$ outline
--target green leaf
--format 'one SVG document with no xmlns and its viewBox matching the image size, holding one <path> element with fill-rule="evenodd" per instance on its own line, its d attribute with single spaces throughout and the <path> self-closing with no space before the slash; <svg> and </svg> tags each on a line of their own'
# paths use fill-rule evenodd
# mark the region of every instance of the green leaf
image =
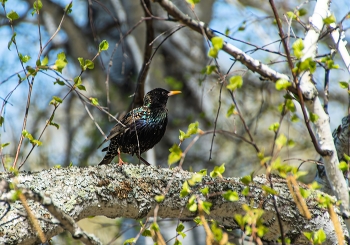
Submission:
<svg viewBox="0 0 350 245">
<path fill-rule="evenodd" d="M 348 170 L 348 165 L 345 161 L 341 161 L 338 166 L 339 169 L 343 172 L 349 171 Z"/>
<path fill-rule="evenodd" d="M 278 192 L 275 190 L 265 185 L 263 185 L 262 188 L 267 194 L 278 195 Z"/>
<path fill-rule="evenodd" d="M 247 196 L 249 195 L 250 191 L 250 190 L 249 186 L 248 186 L 244 188 L 242 192 L 242 195 Z"/>
<path fill-rule="evenodd" d="M 233 104 L 232 103 L 230 107 L 227 111 L 226 117 L 230 117 L 231 115 L 235 114 L 235 105 Z"/>
<path fill-rule="evenodd" d="M 77 86 L 82 84 L 82 81 L 80 76 L 78 76 L 74 78 L 74 84 Z"/>
<path fill-rule="evenodd" d="M 168 164 L 169 166 L 175 163 L 180 160 L 182 155 L 182 151 L 180 147 L 176 144 L 175 144 L 169 149 L 170 153 L 168 157 Z"/>
<path fill-rule="evenodd" d="M 0 116 L 0 127 L 3 125 L 4 121 L 4 117 L 2 116 Z"/>
<path fill-rule="evenodd" d="M 310 57 L 304 60 L 305 61 L 299 62 L 297 63 L 298 71 L 299 73 L 303 71 L 309 70 L 311 74 L 315 72 L 316 68 L 316 62 Z"/>
<path fill-rule="evenodd" d="M 212 74 L 212 72 L 216 70 L 216 66 L 214 65 L 209 65 L 207 66 L 206 67 L 206 74 L 208 75 Z"/>
<path fill-rule="evenodd" d="M 311 232 L 303 232 L 303 233 L 308 240 L 311 241 L 312 239 L 313 233 Z"/>
<path fill-rule="evenodd" d="M 349 89 L 349 83 L 344 81 L 340 81 L 339 84 L 339 86 L 343 89 Z"/>
<path fill-rule="evenodd" d="M 19 16 L 15 11 L 11 10 L 7 15 L 7 18 L 11 21 L 13 21 L 19 18 Z"/>
<path fill-rule="evenodd" d="M 80 84 L 81 85 L 77 85 L 77 87 L 79 90 L 83 90 L 86 91 L 86 89 L 84 85 Z"/>
<path fill-rule="evenodd" d="M 242 228 L 244 228 L 245 224 L 245 220 L 241 214 L 234 214 L 234 218 L 238 225 Z"/>
<path fill-rule="evenodd" d="M 221 50 L 222 48 L 224 43 L 223 38 L 219 37 L 213 37 L 211 40 L 212 43 L 214 48 L 218 50 Z"/>
<path fill-rule="evenodd" d="M 325 242 L 326 240 L 326 235 L 322 228 L 321 229 L 314 233 L 314 239 L 313 239 L 315 244 L 321 244 Z"/>
<path fill-rule="evenodd" d="M 135 243 L 136 239 L 135 238 L 132 238 L 125 240 L 123 244 L 124 245 L 131 245 Z"/>
<path fill-rule="evenodd" d="M 211 224 L 211 229 L 213 233 L 215 241 L 221 241 L 223 237 L 223 232 L 221 228 L 217 226 L 217 223 L 215 222 L 213 222 L 212 226 Z M 222 244 L 220 243 L 213 243 L 216 244 Z"/>
<path fill-rule="evenodd" d="M 242 76 L 234 76 L 229 79 L 229 84 L 226 86 L 228 90 L 235 91 L 237 89 L 242 87 L 243 83 L 243 81 Z"/>
<path fill-rule="evenodd" d="M 41 66 L 45 66 L 49 63 L 47 62 L 49 61 L 47 56 L 45 56 L 43 60 L 41 62 Z"/>
<path fill-rule="evenodd" d="M 155 222 L 154 221 L 150 227 L 151 230 L 158 231 L 160 230 L 159 225 Z"/>
<path fill-rule="evenodd" d="M 320 189 L 322 187 L 318 182 L 314 181 L 310 184 L 309 183 L 309 188 L 315 190 Z"/>
<path fill-rule="evenodd" d="M 99 53 L 102 51 L 108 50 L 109 46 L 109 43 L 105 40 L 103 40 L 99 45 Z"/>
<path fill-rule="evenodd" d="M 188 184 L 191 186 L 193 186 L 198 183 L 202 181 L 202 177 L 204 177 L 200 174 L 197 173 L 193 174 L 191 179 L 188 180 Z"/>
<path fill-rule="evenodd" d="M 85 62 L 83 58 L 82 57 L 78 57 L 78 60 L 81 68 L 84 70 Z"/>
<path fill-rule="evenodd" d="M 277 132 L 280 126 L 281 125 L 277 122 L 272 124 L 271 124 L 268 129 L 272 131 Z"/>
<path fill-rule="evenodd" d="M 350 156 L 345 153 L 343 153 L 343 156 L 345 160 L 349 162 L 350 160 Z"/>
<path fill-rule="evenodd" d="M 292 48 L 297 59 L 299 59 L 303 56 L 303 52 L 302 52 L 304 48 L 304 45 L 302 39 L 298 38 L 300 39 L 298 39 L 293 43 Z"/>
<path fill-rule="evenodd" d="M 67 4 L 64 10 L 67 14 L 70 14 L 72 11 L 72 7 L 73 5 L 71 1 L 69 4 Z"/>
<path fill-rule="evenodd" d="M 317 114 L 310 112 L 309 115 L 310 121 L 314 123 L 319 119 L 319 116 Z"/>
<path fill-rule="evenodd" d="M 232 202 L 237 201 L 239 200 L 239 196 L 237 192 L 236 191 L 228 190 L 229 191 L 225 192 L 222 196 L 227 200 Z"/>
<path fill-rule="evenodd" d="M 7 146 L 11 144 L 9 143 L 5 143 L 1 144 L 1 147 L 0 148 L 3 149 Z"/>
<path fill-rule="evenodd" d="M 20 52 L 19 54 L 19 57 L 22 62 L 24 63 L 28 62 L 31 58 L 30 56 L 26 55 L 23 56 Z"/>
<path fill-rule="evenodd" d="M 194 5 L 199 3 L 201 1 L 199 0 L 186 0 L 188 3 Z"/>
<path fill-rule="evenodd" d="M 177 226 L 176 231 L 178 232 L 182 232 L 184 230 L 185 226 L 184 227 L 183 223 L 181 223 Z"/>
<path fill-rule="evenodd" d="M 66 58 L 66 56 L 64 52 L 61 52 L 57 54 L 57 59 L 61 60 L 65 60 Z"/>
<path fill-rule="evenodd" d="M 33 68 L 34 67 L 29 66 L 26 66 L 26 69 L 30 75 L 34 76 L 32 77 L 36 76 L 37 72 L 38 71 Z"/>
<path fill-rule="evenodd" d="M 198 121 L 194 123 L 191 123 L 188 127 L 187 131 L 185 134 L 182 130 L 178 130 L 180 131 L 180 135 L 179 138 L 181 142 L 187 138 L 191 137 L 192 135 L 197 133 L 198 131 L 199 124 Z"/>
<path fill-rule="evenodd" d="M 289 20 L 290 19 L 293 18 L 291 19 L 296 19 L 297 16 L 293 13 L 293 12 L 289 11 L 286 13 Z"/>
<path fill-rule="evenodd" d="M 288 146 L 292 148 L 293 147 L 294 147 L 296 143 L 295 142 L 294 140 L 290 139 L 288 139 L 287 144 Z"/>
<path fill-rule="evenodd" d="M 210 213 L 210 209 L 212 205 L 212 203 L 204 201 L 203 200 L 202 205 L 203 211 L 209 215 Z"/>
<path fill-rule="evenodd" d="M 11 199 L 13 202 L 18 200 L 19 198 L 20 193 L 21 195 L 21 191 L 19 190 L 14 190 L 16 191 L 12 194 Z"/>
<path fill-rule="evenodd" d="M 207 169 L 203 169 L 199 171 L 198 174 L 203 175 L 201 176 L 206 176 L 207 174 Z"/>
<path fill-rule="evenodd" d="M 323 20 L 324 24 L 329 25 L 336 22 L 336 19 L 333 13 L 331 15 L 324 19 Z"/>
<path fill-rule="evenodd" d="M 198 131 L 199 124 L 197 120 L 196 122 L 192 123 L 188 126 L 188 129 L 186 133 L 187 136 L 190 136 L 197 133 Z"/>
<path fill-rule="evenodd" d="M 217 58 L 218 54 L 218 50 L 216 48 L 212 47 L 213 48 L 210 48 L 208 52 L 208 56 L 213 58 Z"/>
<path fill-rule="evenodd" d="M 278 91 L 288 89 L 288 86 L 289 88 L 292 84 L 292 83 L 284 79 L 281 79 L 277 80 L 277 81 L 275 85 L 276 90 L 280 90 Z"/>
<path fill-rule="evenodd" d="M 306 198 L 310 196 L 311 195 L 311 191 L 309 190 L 303 189 L 305 188 L 300 187 L 299 190 L 300 190 L 300 194 L 301 194 L 303 198 Z"/>
<path fill-rule="evenodd" d="M 93 61 L 92 61 L 88 59 L 86 60 L 85 61 L 85 66 L 83 67 L 87 67 L 86 68 L 91 70 L 94 69 L 94 65 Z"/>
<path fill-rule="evenodd" d="M 33 7 L 36 12 L 40 11 L 41 10 L 43 5 L 42 6 L 42 1 L 40 0 L 35 0 L 34 4 L 33 2 Z"/>
<path fill-rule="evenodd" d="M 27 130 L 23 130 L 22 133 L 23 137 L 27 138 L 27 140 L 28 138 L 31 144 L 41 146 L 42 144 L 43 143 L 38 140 L 34 139 L 34 138 Z"/>
<path fill-rule="evenodd" d="M 180 135 L 179 136 L 179 140 L 182 142 L 186 137 L 186 133 L 184 131 L 180 130 L 179 129 Z"/>
<path fill-rule="evenodd" d="M 8 48 L 10 51 L 10 48 L 12 44 L 12 43 L 16 43 L 15 39 L 16 35 L 16 32 L 14 33 L 13 34 L 10 41 L 8 43 Z"/>
<path fill-rule="evenodd" d="M 291 122 L 298 122 L 299 121 L 299 117 L 295 114 L 293 114 L 291 118 Z"/>
<path fill-rule="evenodd" d="M 174 244 L 175 245 L 182 245 L 182 242 L 176 238 Z M 181 232 L 179 233 L 183 238 L 187 235 Z M 194 1 L 192 0 L 187 0 L 190 1 Z"/>
<path fill-rule="evenodd" d="M 56 96 L 53 96 L 53 98 L 56 102 L 61 103 L 63 102 L 61 98 Z"/>
<path fill-rule="evenodd" d="M 66 84 L 62 81 L 61 81 L 57 78 L 55 82 L 54 81 L 54 85 L 57 84 L 62 85 L 60 86 L 64 86 Z"/>
<path fill-rule="evenodd" d="M 298 14 L 299 16 L 303 16 L 307 14 L 308 13 L 306 9 L 302 8 L 298 10 Z"/>
<path fill-rule="evenodd" d="M 280 148 L 281 148 L 286 145 L 287 141 L 287 139 L 285 135 L 284 134 L 280 134 L 276 140 L 276 145 Z"/>
<path fill-rule="evenodd" d="M 266 226 L 262 225 L 258 225 L 257 229 L 257 233 L 259 237 L 263 237 L 269 230 Z M 291 244 L 289 243 L 291 242 L 287 243 L 285 244 Z"/>
<path fill-rule="evenodd" d="M 198 225 L 203 225 L 202 221 L 201 221 L 200 217 L 196 216 L 198 217 L 196 217 L 192 220 Z"/>
<path fill-rule="evenodd" d="M 222 175 L 225 171 L 225 163 L 224 163 L 220 166 L 215 166 L 213 171 L 211 173 L 210 171 L 210 175 L 212 178 L 216 178 L 217 176 L 222 177 Z"/>
<path fill-rule="evenodd" d="M 66 60 L 66 56 L 64 52 L 62 52 L 57 55 L 57 60 L 56 58 L 55 64 L 53 68 L 54 69 L 61 73 L 62 73 L 62 71 L 68 63 L 67 58 Z"/>
<path fill-rule="evenodd" d="M 322 195 L 321 193 L 318 193 L 317 196 L 319 206 L 325 208 L 329 206 L 331 203 L 332 205 L 332 201 L 331 197 Z"/>
<path fill-rule="evenodd" d="M 144 230 L 144 232 L 142 234 L 142 236 L 147 237 L 151 237 L 152 235 L 150 230 L 148 229 Z"/>
<path fill-rule="evenodd" d="M 155 196 L 155 198 L 156 202 L 160 203 L 161 202 L 164 200 L 165 196 L 163 195 L 159 195 Z"/>
<path fill-rule="evenodd" d="M 209 187 L 205 187 L 205 188 L 200 189 L 200 191 L 203 195 L 207 195 L 209 192 Z"/>
<path fill-rule="evenodd" d="M 190 192 L 191 194 L 191 191 L 189 185 L 187 181 L 186 180 L 183 184 L 182 189 L 180 193 L 180 196 L 181 198 L 186 197 Z"/>
<path fill-rule="evenodd" d="M 247 175 L 243 177 L 239 180 L 243 183 L 243 184 L 248 185 L 252 182 L 252 175 Z"/>
<path fill-rule="evenodd" d="M 291 99 L 287 99 L 285 102 L 286 108 L 292 112 L 295 112 L 296 110 L 295 106 L 292 100 Z"/>
<path fill-rule="evenodd" d="M 151 231 L 147 229 L 148 230 L 144 230 L 142 233 L 142 236 L 147 237 L 152 237 L 152 235 Z"/>
<path fill-rule="evenodd" d="M 334 64 L 334 63 L 333 59 L 329 56 L 323 58 L 322 57 L 321 62 L 325 64 L 327 70 L 328 69 L 339 69 L 339 65 Z"/>
<path fill-rule="evenodd" d="M 196 200 L 196 196 L 194 195 L 192 195 L 189 200 L 187 205 L 187 209 L 188 207 L 189 211 L 194 212 L 198 211 L 197 210 L 197 203 L 195 202 Z"/>
<path fill-rule="evenodd" d="M 35 140 L 35 139 L 30 142 L 34 145 L 41 146 L 42 144 L 42 142 L 38 140 Z"/>
<path fill-rule="evenodd" d="M 98 106 L 99 105 L 98 100 L 99 99 L 90 97 L 89 99 L 93 105 Z"/>
<path fill-rule="evenodd" d="M 25 138 L 29 138 L 33 139 L 31 135 L 27 130 L 24 130 L 23 129 L 22 134 Z"/>
</svg>

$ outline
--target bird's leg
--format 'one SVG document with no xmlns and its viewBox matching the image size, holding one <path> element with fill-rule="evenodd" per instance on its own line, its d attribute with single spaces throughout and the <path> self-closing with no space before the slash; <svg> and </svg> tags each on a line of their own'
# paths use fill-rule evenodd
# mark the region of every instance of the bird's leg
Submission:
<svg viewBox="0 0 350 245">
<path fill-rule="evenodd" d="M 144 163 L 148 166 L 150 166 L 150 163 L 149 163 L 143 158 L 139 155 L 136 156 Z"/>
<path fill-rule="evenodd" d="M 123 166 L 121 165 L 127 164 L 122 160 L 121 155 L 121 153 L 118 147 L 118 157 L 119 161 L 118 162 L 118 166 Z"/>
</svg>

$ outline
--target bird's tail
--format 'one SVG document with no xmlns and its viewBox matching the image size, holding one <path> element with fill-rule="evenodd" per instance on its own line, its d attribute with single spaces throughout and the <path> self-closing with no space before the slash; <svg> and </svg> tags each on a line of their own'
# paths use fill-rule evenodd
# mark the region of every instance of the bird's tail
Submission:
<svg viewBox="0 0 350 245">
<path fill-rule="evenodd" d="M 104 158 L 98 165 L 106 165 L 111 163 L 114 157 L 110 157 L 106 156 Z"/>
</svg>

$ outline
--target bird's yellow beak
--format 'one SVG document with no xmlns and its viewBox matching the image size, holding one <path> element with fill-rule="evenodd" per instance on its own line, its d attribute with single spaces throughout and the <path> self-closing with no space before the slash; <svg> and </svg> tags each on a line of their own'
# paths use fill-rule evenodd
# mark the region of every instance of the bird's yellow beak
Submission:
<svg viewBox="0 0 350 245">
<path fill-rule="evenodd" d="M 168 94 L 168 96 L 170 96 L 182 93 L 181 91 L 170 91 Z"/>
</svg>

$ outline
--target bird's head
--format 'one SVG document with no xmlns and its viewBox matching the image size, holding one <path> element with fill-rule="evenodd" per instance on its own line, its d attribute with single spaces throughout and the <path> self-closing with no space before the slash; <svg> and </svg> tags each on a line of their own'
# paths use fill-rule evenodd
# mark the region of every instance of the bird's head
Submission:
<svg viewBox="0 0 350 245">
<path fill-rule="evenodd" d="M 150 91 L 145 95 L 144 100 L 144 106 L 151 107 L 149 108 L 165 107 L 168 99 L 169 97 L 170 96 L 181 93 L 181 91 L 168 91 L 164 89 L 160 88 L 157 88 Z"/>
</svg>

